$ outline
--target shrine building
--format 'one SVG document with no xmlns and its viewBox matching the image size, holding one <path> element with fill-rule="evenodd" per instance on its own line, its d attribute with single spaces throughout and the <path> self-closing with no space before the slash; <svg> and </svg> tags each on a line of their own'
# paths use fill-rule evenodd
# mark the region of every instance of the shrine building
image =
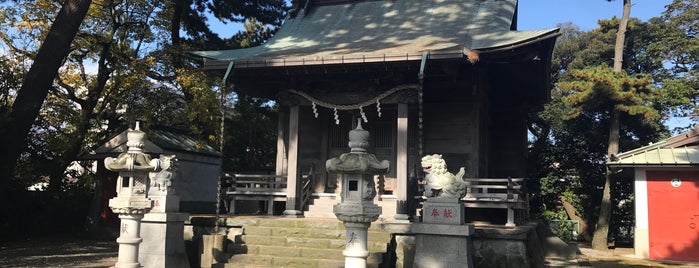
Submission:
<svg viewBox="0 0 699 268">
<path fill-rule="evenodd" d="M 308 0 L 295 2 L 278 32 L 264 44 L 256 47 L 228 50 L 190 52 L 202 63 L 202 68 L 213 71 L 239 92 L 252 96 L 273 100 L 279 105 L 276 175 L 285 178 L 286 207 L 284 215 L 312 215 L 312 205 L 325 198 L 335 199 L 338 189 L 337 178 L 325 171 L 325 161 L 348 151 L 348 131 L 356 126 L 358 118 L 371 134 L 370 151 L 380 160 L 389 160 L 391 165 L 380 190 L 384 217 L 409 214 L 407 201 L 414 196 L 412 187 L 408 187 L 409 177 L 420 172 L 420 158 L 428 154 L 442 154 L 451 173 L 465 166 L 466 177 L 525 177 L 528 115 L 537 111 L 549 100 L 552 50 L 559 32 L 558 28 L 517 31 L 518 0 Z M 314 176 L 304 176 L 312 167 Z"/>
</svg>

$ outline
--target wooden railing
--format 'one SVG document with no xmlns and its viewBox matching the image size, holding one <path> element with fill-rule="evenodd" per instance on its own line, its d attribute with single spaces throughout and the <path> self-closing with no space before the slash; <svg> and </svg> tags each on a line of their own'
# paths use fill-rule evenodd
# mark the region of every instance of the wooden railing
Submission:
<svg viewBox="0 0 699 268">
<path fill-rule="evenodd" d="M 286 201 L 287 193 L 287 177 L 283 176 L 256 174 L 227 174 L 230 179 L 230 187 L 225 191 L 226 199 L 229 203 L 228 210 L 229 214 L 236 214 L 236 200 L 249 200 L 266 201 L 267 214 L 272 215 L 274 210 L 274 201 Z"/>
<path fill-rule="evenodd" d="M 314 179 L 314 169 L 311 165 L 309 173 L 301 176 L 301 184 L 299 185 L 302 185 L 301 192 L 300 200 L 301 202 L 300 207 L 302 211 L 305 211 L 305 208 L 307 204 L 311 197 L 312 191 L 312 187 Z"/>
<path fill-rule="evenodd" d="M 528 196 L 526 192 L 526 187 L 524 187 L 524 178 L 463 178 L 466 184 L 466 195 L 460 200 L 466 208 L 484 208 L 507 209 L 507 217 L 506 226 L 515 226 L 517 222 L 525 221 L 528 216 Z M 426 200 L 426 196 L 416 196 L 416 200 L 420 202 Z M 421 193 L 420 188 L 417 192 Z M 418 185 L 426 183 L 423 182 Z"/>
<path fill-rule="evenodd" d="M 528 196 L 523 186 L 524 178 L 468 178 L 463 180 L 467 183 L 467 192 L 465 196 L 462 200 L 466 208 L 496 208 L 507 209 L 507 219 L 506 226 L 515 226 L 517 221 L 521 221 L 525 219 L 528 213 Z M 518 215 L 514 214 L 518 211 Z"/>
<path fill-rule="evenodd" d="M 274 214 L 274 201 L 287 201 L 287 176 L 282 176 L 262 174 L 226 174 L 226 181 L 225 198 L 227 202 L 227 209 L 229 214 L 235 214 L 236 210 L 235 205 L 237 200 L 256 200 L 265 202 L 266 212 L 269 216 Z M 302 209 L 310 198 L 312 189 L 313 173 L 312 167 L 309 173 L 301 175 L 299 183 L 300 189 L 300 205 Z"/>
</svg>

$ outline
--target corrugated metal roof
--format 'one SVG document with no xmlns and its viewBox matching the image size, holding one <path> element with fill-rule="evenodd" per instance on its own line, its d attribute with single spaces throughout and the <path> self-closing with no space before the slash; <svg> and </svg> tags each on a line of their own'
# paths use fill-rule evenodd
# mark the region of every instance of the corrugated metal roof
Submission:
<svg viewBox="0 0 699 268">
<path fill-rule="evenodd" d="M 263 45 L 244 49 L 190 52 L 194 55 L 204 58 L 205 66 L 212 68 L 225 68 L 229 61 L 234 61 L 236 68 L 274 66 L 309 65 L 335 63 L 404 60 L 419 60 L 422 53 L 426 51 L 433 52 L 436 57 L 463 57 L 466 50 L 495 48 L 512 45 L 557 33 L 558 29 L 550 29 L 535 31 L 510 31 L 518 0 L 481 0 L 477 1 L 451 0 L 400 0 L 398 1 L 361 1 L 343 4 L 316 6 L 300 12 L 294 17 L 288 18 L 273 38 Z"/>
<path fill-rule="evenodd" d="M 627 154 L 620 154 L 618 161 L 610 161 L 607 165 L 618 166 L 656 165 L 699 165 L 699 147 L 695 146 L 688 147 L 687 145 L 683 147 L 671 148 L 660 148 L 658 147 L 639 152 Z"/>
<path fill-rule="evenodd" d="M 677 165 L 681 166 L 694 165 L 699 165 L 699 144 L 697 144 L 697 137 L 699 137 L 699 124 L 694 129 L 649 145 L 626 152 L 620 153 L 607 162 L 607 165 L 617 167 L 651 166 L 666 165 Z"/>
</svg>

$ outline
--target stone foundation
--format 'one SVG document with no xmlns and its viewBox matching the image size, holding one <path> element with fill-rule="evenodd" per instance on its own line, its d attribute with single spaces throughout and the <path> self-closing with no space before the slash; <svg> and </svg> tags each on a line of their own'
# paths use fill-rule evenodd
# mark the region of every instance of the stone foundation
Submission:
<svg viewBox="0 0 699 268">
<path fill-rule="evenodd" d="M 476 225 L 472 238 L 474 252 L 472 258 L 474 267 L 543 267 L 545 256 L 557 256 L 565 258 L 575 258 L 575 251 L 564 242 L 546 231 L 547 227 L 541 223 L 531 222 L 514 227 Z M 388 254 L 389 258 L 384 258 L 384 265 L 407 268 L 415 267 L 412 260 L 416 254 L 415 249 L 415 235 L 410 232 L 412 223 L 400 223 L 380 222 L 372 224 L 372 230 L 390 233 L 393 238 L 389 247 L 393 253 Z M 213 217 L 192 217 L 190 221 L 185 223 L 185 239 L 188 258 L 192 267 L 200 267 L 200 257 L 199 246 L 203 235 L 213 233 L 214 225 Z M 229 247 L 236 245 L 236 238 L 242 234 L 245 222 L 238 219 L 234 221 L 222 217 L 219 234 L 225 234 L 229 243 Z"/>
<path fill-rule="evenodd" d="M 476 226 L 475 231 L 471 237 L 473 245 L 473 254 L 472 258 L 474 267 L 544 267 L 544 257 L 554 256 L 571 259 L 575 257 L 575 250 L 550 232 L 543 223 L 530 222 L 516 227 L 492 226 Z M 408 239 L 415 234 L 394 234 L 396 238 L 395 252 L 398 257 L 404 256 L 403 260 L 396 260 L 396 267 L 414 267 L 412 261 L 405 261 L 411 256 L 416 256 L 414 239 Z"/>
</svg>

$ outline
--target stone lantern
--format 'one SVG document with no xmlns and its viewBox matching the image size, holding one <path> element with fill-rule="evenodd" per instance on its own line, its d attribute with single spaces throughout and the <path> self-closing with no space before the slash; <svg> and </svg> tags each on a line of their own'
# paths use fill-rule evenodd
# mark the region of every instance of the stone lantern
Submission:
<svg viewBox="0 0 699 268">
<path fill-rule="evenodd" d="M 369 154 L 366 150 L 369 146 L 369 132 L 362 128 L 360 118 L 356 129 L 349 131 L 349 145 L 351 152 L 342 154 L 339 158 L 333 158 L 326 161 L 326 168 L 328 172 L 338 174 L 342 181 L 341 203 L 334 205 L 333 210 L 338 219 L 344 222 L 346 230 L 346 246 L 343 252 L 345 259 L 345 267 L 351 268 L 360 267 L 366 267 L 366 260 L 369 254 L 367 247 L 367 231 L 371 223 L 377 219 L 381 213 L 381 207 L 373 203 L 376 192 L 374 180 L 374 176 L 387 173 L 389 169 L 389 162 L 385 160 L 379 162 L 373 154 Z"/>
<path fill-rule="evenodd" d="M 142 240 L 140 236 L 140 225 L 145 213 L 149 212 L 152 206 L 151 201 L 147 196 L 149 183 L 148 178 L 149 172 L 159 170 L 159 159 L 152 159 L 142 151 L 145 139 L 145 133 L 140 130 L 137 121 L 135 129 L 127 131 L 127 143 L 128 151 L 115 158 L 108 157 L 104 161 L 106 169 L 119 173 L 116 188 L 117 196 L 109 200 L 109 206 L 116 215 L 120 218 L 121 222 L 119 231 L 120 235 L 116 240 L 119 245 L 118 260 L 114 267 L 141 267 L 138 261 L 139 245 Z"/>
</svg>

